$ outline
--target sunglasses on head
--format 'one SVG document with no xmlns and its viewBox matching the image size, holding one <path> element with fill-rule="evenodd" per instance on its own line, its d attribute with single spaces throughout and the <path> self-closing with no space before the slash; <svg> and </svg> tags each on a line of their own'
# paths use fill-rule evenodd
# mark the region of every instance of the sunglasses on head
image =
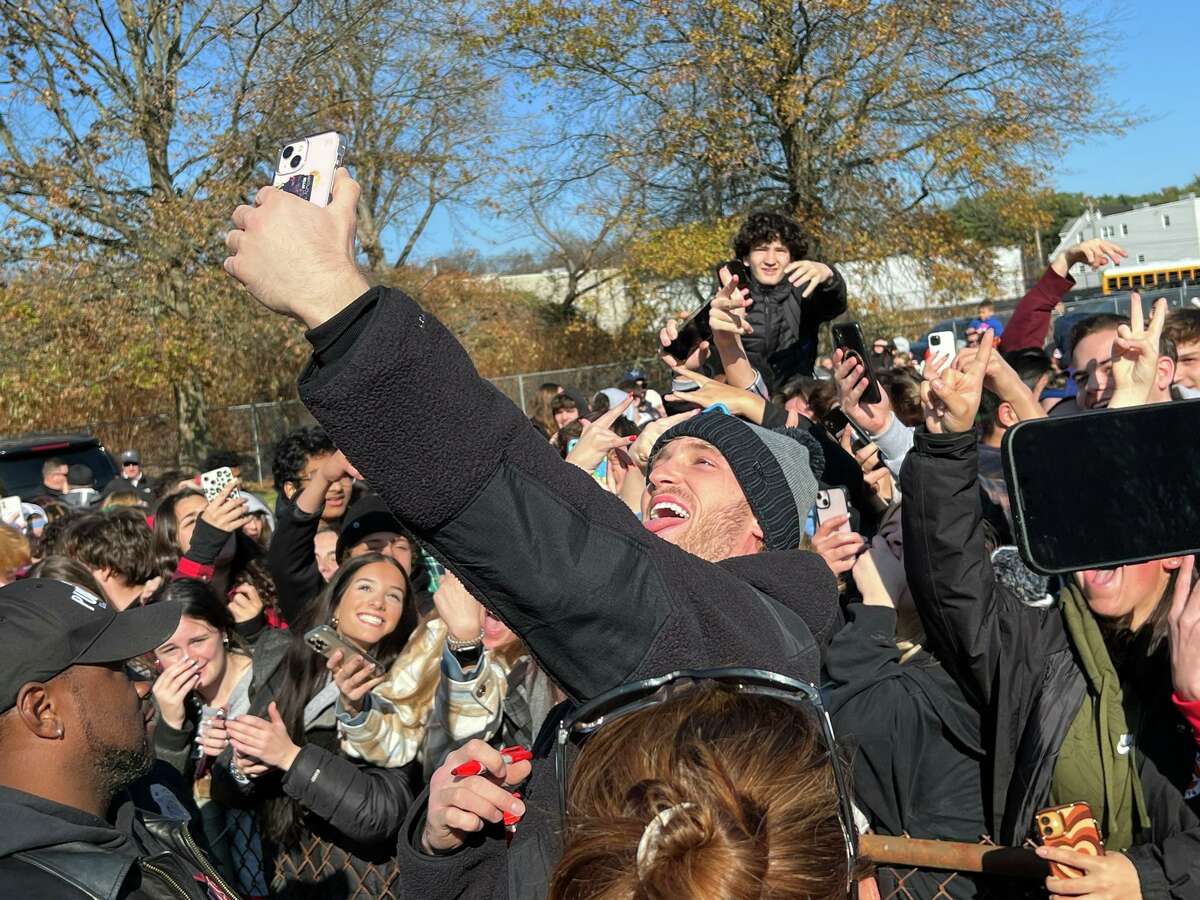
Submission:
<svg viewBox="0 0 1200 900">
<path fill-rule="evenodd" d="M 815 719 L 832 767 L 838 798 L 838 813 L 847 857 L 847 894 L 851 896 L 857 853 L 857 836 L 848 781 L 838 759 L 837 744 L 830 719 L 817 688 L 811 684 L 765 670 L 739 667 L 724 667 L 711 669 L 683 670 L 619 686 L 598 696 L 563 718 L 557 729 L 555 744 L 555 764 L 559 795 L 559 808 L 563 823 L 567 818 L 567 789 L 569 765 L 566 749 L 569 743 L 581 741 L 605 725 L 627 715 L 662 704 L 681 692 L 701 682 L 715 682 L 738 692 L 768 696 L 800 707 Z"/>
</svg>

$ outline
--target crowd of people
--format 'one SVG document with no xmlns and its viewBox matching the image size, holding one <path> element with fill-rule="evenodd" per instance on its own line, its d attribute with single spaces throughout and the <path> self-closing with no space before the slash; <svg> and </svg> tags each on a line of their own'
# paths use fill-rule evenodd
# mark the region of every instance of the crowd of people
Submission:
<svg viewBox="0 0 1200 900">
<path fill-rule="evenodd" d="M 0 890 L 5 896 L 83 898 L 828 898 L 893 896 L 898 875 L 862 852 L 866 833 L 1020 847 L 1036 842 L 1035 813 L 1049 806 L 1088 803 L 1107 852 L 1040 846 L 1041 880 L 919 870 L 905 876 L 904 897 L 1200 898 L 1200 596 L 1193 559 L 1175 556 L 1047 581 L 1019 558 L 1000 449 L 1006 430 L 1027 419 L 1186 399 L 1200 387 L 1200 309 L 1092 316 L 1053 327 L 1074 267 L 1117 264 L 1121 248 L 1090 240 L 1060 254 L 1003 326 L 986 303 L 951 352 L 916 360 L 903 339 L 874 339 L 866 359 L 843 348 L 819 358 L 821 327 L 848 310 L 846 286 L 834 265 L 808 259 L 800 226 L 774 212 L 749 215 L 715 275 L 706 339 L 679 358 L 669 353 L 682 320 L 666 321 L 660 334 L 671 390 L 659 393 L 640 369 L 594 395 L 546 383 L 528 417 L 479 376 L 453 335 L 401 291 L 369 285 L 354 262 L 356 183 L 340 169 L 328 208 L 268 187 L 234 213 L 225 269 L 268 309 L 302 322 L 313 353 L 299 380 L 301 397 L 319 424 L 285 435 L 274 449 L 272 508 L 240 484 L 237 455 L 216 453 L 200 468 L 145 475 L 136 449 L 120 454 L 120 475 L 98 490 L 91 473 L 50 458 L 21 528 L 0 527 L 0 817 Z M 202 490 L 200 472 L 227 467 L 234 477 L 219 490 Z"/>
</svg>

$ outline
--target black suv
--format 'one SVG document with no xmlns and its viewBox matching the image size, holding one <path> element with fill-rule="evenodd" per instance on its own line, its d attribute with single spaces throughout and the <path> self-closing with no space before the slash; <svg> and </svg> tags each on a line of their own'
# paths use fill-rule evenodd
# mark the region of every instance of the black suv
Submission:
<svg viewBox="0 0 1200 900">
<path fill-rule="evenodd" d="M 42 467 L 47 459 L 58 458 L 69 464 L 85 464 L 94 473 L 97 489 L 101 490 L 117 473 L 112 459 L 98 439 L 86 434 L 48 433 L 33 433 L 14 438 L 0 438 L 0 488 L 5 496 L 16 494 L 28 502 L 45 493 L 42 483 Z"/>
</svg>

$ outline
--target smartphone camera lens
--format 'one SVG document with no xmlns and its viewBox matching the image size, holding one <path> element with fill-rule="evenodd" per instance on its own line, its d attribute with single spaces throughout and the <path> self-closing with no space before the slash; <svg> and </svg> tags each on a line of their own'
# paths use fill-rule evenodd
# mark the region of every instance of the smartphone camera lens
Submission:
<svg viewBox="0 0 1200 900">
<path fill-rule="evenodd" d="M 1049 836 L 1053 836 L 1053 828 L 1047 827 L 1043 829 L 1044 835 Z"/>
<path fill-rule="evenodd" d="M 294 148 L 290 146 L 285 147 L 281 155 L 285 158 L 288 158 L 292 156 Z"/>
</svg>

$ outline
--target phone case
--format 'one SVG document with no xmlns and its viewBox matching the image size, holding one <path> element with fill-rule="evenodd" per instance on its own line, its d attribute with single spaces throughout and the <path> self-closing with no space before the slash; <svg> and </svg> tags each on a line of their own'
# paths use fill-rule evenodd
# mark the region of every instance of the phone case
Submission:
<svg viewBox="0 0 1200 900">
<path fill-rule="evenodd" d="M 831 489 L 818 491 L 816 499 L 816 515 L 818 527 L 828 520 L 840 515 L 848 515 L 849 510 L 846 492 L 843 488 L 829 488 Z M 851 528 L 849 520 L 838 527 L 837 532 L 849 532 Z"/>
<path fill-rule="evenodd" d="M 20 496 L 14 495 L 0 498 L 0 522 L 23 531 L 26 526 L 26 520 L 22 508 Z"/>
<path fill-rule="evenodd" d="M 955 336 L 953 331 L 933 332 L 929 337 L 926 361 L 931 360 L 938 356 L 945 356 L 952 360 L 957 352 Z"/>
<path fill-rule="evenodd" d="M 281 149 L 277 162 L 273 185 L 322 207 L 327 206 L 330 200 L 334 173 L 341 164 L 345 151 L 345 139 L 335 130 L 298 139 L 285 144 Z"/>
<path fill-rule="evenodd" d="M 1040 841 L 1044 846 L 1065 848 L 1098 856 L 1105 855 L 1098 824 L 1086 802 L 1078 802 L 1060 806 L 1043 809 L 1035 813 L 1035 825 Z M 1050 861 L 1050 868 L 1053 875 L 1060 878 L 1079 878 L 1085 874 L 1082 870 Z"/>
<path fill-rule="evenodd" d="M 359 655 L 375 669 L 377 673 L 382 674 L 384 670 L 380 663 L 366 652 L 351 644 L 343 638 L 330 625 L 320 625 L 305 633 L 304 640 L 315 652 L 327 658 L 331 657 L 335 651 L 342 650 L 344 660 L 353 655 Z"/>
<path fill-rule="evenodd" d="M 859 322 L 850 322 L 832 325 L 832 333 L 835 346 L 842 349 L 847 354 L 856 357 L 863 367 L 868 383 L 862 397 L 863 402 L 872 404 L 881 402 L 880 388 L 869 357 Z"/>
<path fill-rule="evenodd" d="M 233 478 L 232 470 L 228 467 L 223 467 L 200 474 L 200 482 L 201 488 L 208 502 L 212 502 L 220 492 Z M 241 499 L 240 489 L 236 488 L 230 494 L 231 499 Z"/>
</svg>

